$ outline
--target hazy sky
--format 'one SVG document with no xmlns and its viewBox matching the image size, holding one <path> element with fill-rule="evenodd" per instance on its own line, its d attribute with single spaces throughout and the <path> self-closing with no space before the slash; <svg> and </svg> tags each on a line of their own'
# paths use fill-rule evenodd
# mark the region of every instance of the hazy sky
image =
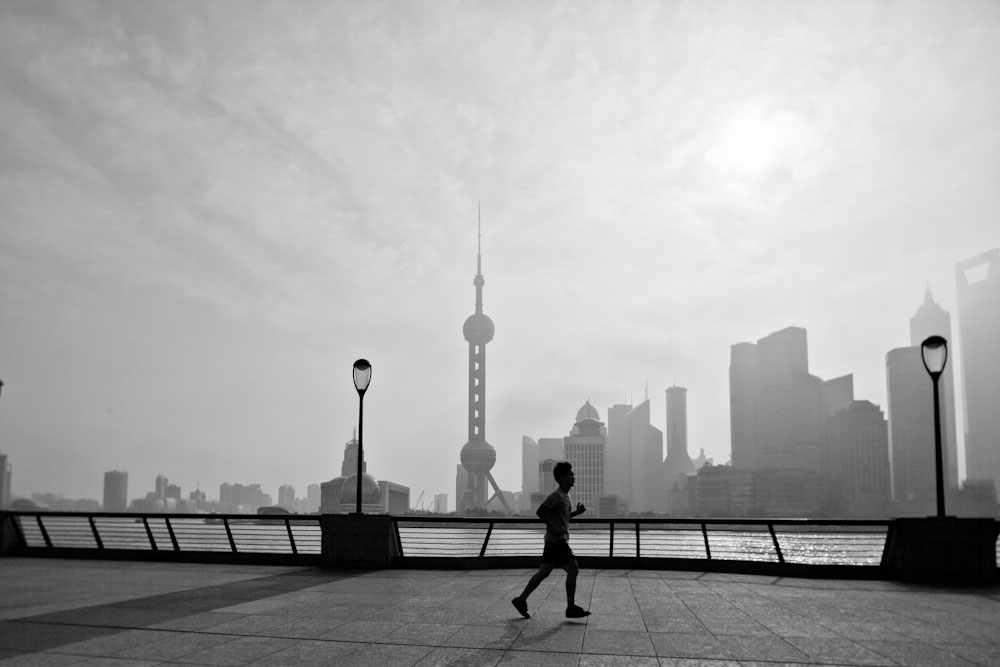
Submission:
<svg viewBox="0 0 1000 667">
<path fill-rule="evenodd" d="M 99 499 L 106 469 L 128 470 L 130 497 L 143 496 L 163 473 L 187 493 L 199 483 L 212 499 L 222 482 L 261 483 L 275 498 L 282 482 L 304 487 L 336 476 L 359 409 L 350 366 L 360 356 L 373 362 L 373 380 L 365 401 L 365 449 L 370 473 L 454 501 L 455 467 L 467 435 L 467 353 L 461 323 L 473 312 L 477 205 L 482 204 L 485 311 L 497 325 L 487 351 L 486 436 L 499 452 L 494 475 L 503 488 L 520 490 L 520 438 L 565 436 L 587 398 L 601 411 L 649 388 L 654 426 L 665 428 L 665 387 L 688 387 L 690 451 L 729 460 L 729 346 L 794 324 L 808 328 L 811 371 L 825 378 L 854 373 L 856 396 L 885 406 L 885 352 L 909 342 L 908 322 L 927 288 L 956 318 L 954 263 L 1000 244 L 1000 4 L 992 0 L 939 2 L 418 2 L 4 2 L 0 3 L 0 380 L 0 448 L 13 462 L 15 494 L 51 490 Z"/>
</svg>

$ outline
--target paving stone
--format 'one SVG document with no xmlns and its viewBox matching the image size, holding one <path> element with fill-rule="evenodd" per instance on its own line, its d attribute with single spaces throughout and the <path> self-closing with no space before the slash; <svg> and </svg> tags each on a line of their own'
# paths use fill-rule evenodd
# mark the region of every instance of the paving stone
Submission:
<svg viewBox="0 0 1000 667">
<path fill-rule="evenodd" d="M 583 629 L 568 628 L 564 627 L 538 628 L 526 627 L 517 638 L 512 647 L 517 650 L 534 651 L 550 651 L 579 653 L 582 649 L 585 633 Z"/>
<path fill-rule="evenodd" d="M 599 630 L 588 627 L 585 634 L 583 648 L 583 653 L 622 655 L 620 656 L 655 656 L 656 654 L 648 633 L 644 632 L 616 631 Z"/>
<path fill-rule="evenodd" d="M 507 652 L 498 664 L 498 667 L 577 667 L 579 662 L 579 655 L 575 653 L 564 653 L 529 651 L 518 650 Z"/>
<path fill-rule="evenodd" d="M 417 663 L 415 667 L 496 667 L 506 653 L 502 650 L 441 647 L 434 649 Z"/>
<path fill-rule="evenodd" d="M 443 643 L 445 646 L 471 648 L 482 648 L 509 649 L 522 632 L 522 624 L 513 623 L 506 626 L 467 626 L 461 629 L 450 637 Z"/>
</svg>

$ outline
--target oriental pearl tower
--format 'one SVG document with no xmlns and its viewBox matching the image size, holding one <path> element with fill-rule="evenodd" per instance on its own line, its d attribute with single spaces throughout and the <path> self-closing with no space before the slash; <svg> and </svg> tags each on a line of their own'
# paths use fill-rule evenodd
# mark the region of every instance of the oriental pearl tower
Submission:
<svg viewBox="0 0 1000 667">
<path fill-rule="evenodd" d="M 482 297 L 484 281 L 481 271 L 481 220 L 478 227 L 477 272 L 473 282 L 476 289 L 475 313 L 468 317 L 463 326 L 463 334 L 469 345 L 469 392 L 468 415 L 468 441 L 462 448 L 460 458 L 462 465 L 468 473 L 468 485 L 457 506 L 458 513 L 464 513 L 469 509 L 484 511 L 493 497 L 498 499 L 509 514 L 510 509 L 490 472 L 496 461 L 496 450 L 486 441 L 485 432 L 486 345 L 494 338 L 495 326 L 491 318 L 482 312 Z M 494 496 L 488 499 L 487 480 L 495 492 Z"/>
</svg>

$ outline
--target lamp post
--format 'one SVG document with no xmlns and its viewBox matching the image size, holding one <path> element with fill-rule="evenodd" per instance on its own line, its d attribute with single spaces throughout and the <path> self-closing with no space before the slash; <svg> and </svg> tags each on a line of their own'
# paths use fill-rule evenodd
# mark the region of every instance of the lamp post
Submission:
<svg viewBox="0 0 1000 667">
<path fill-rule="evenodd" d="M 372 366 L 366 359 L 357 359 L 353 365 L 353 376 L 354 384 L 359 395 L 359 419 L 358 442 L 358 457 L 356 481 L 357 494 L 356 499 L 356 514 L 362 514 L 362 483 L 363 449 L 363 398 L 371 380 Z"/>
<path fill-rule="evenodd" d="M 922 361 L 933 382 L 934 422 L 937 510 L 937 517 L 945 517 L 945 504 L 943 474 L 943 460 L 941 436 L 938 381 L 946 365 L 948 353 L 946 339 L 940 336 L 935 335 L 927 338 L 921 344 Z"/>
</svg>

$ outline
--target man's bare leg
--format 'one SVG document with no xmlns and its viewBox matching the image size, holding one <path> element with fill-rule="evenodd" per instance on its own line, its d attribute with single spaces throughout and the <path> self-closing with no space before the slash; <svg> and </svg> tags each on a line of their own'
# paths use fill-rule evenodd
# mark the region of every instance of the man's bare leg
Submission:
<svg viewBox="0 0 1000 667">
<path fill-rule="evenodd" d="M 578 571 L 578 567 L 575 559 L 568 562 L 563 568 L 567 574 L 566 584 L 567 604 L 566 616 L 569 618 L 581 618 L 590 615 L 589 611 L 584 610 L 575 604 L 575 596 Z"/>
<path fill-rule="evenodd" d="M 527 611 L 527 599 L 543 580 L 549 576 L 553 569 L 553 565 L 544 562 L 529 580 L 525 588 L 520 596 L 512 600 L 512 603 L 521 615 L 525 618 L 531 618 Z"/>
</svg>

